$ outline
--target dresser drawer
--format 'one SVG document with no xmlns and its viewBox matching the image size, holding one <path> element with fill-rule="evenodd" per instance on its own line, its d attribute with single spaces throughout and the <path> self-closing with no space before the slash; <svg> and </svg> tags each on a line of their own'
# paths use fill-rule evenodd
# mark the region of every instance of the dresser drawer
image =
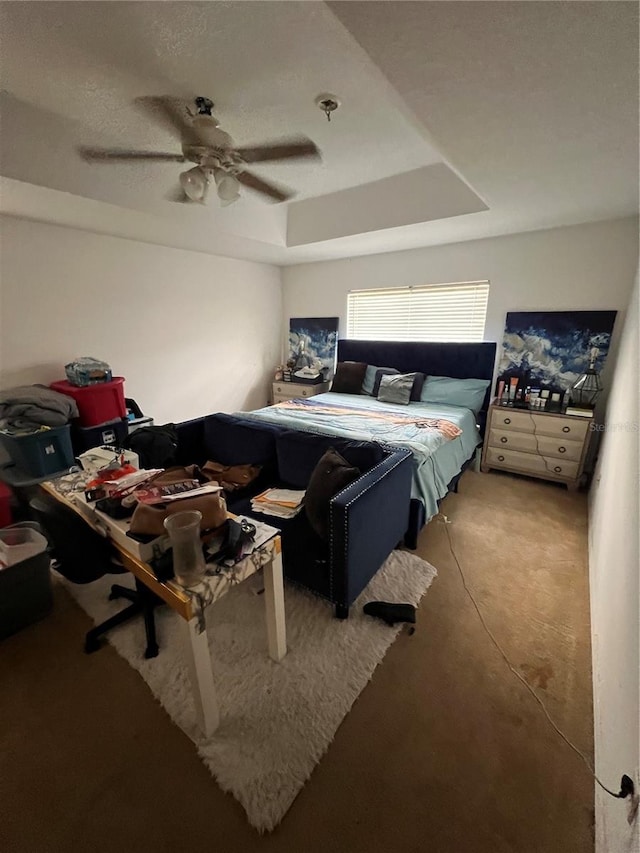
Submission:
<svg viewBox="0 0 640 853">
<path fill-rule="evenodd" d="M 578 475 L 579 466 L 578 462 L 544 456 L 538 454 L 514 450 L 504 450 L 490 446 L 487 451 L 486 461 L 493 467 L 519 471 L 524 473 L 552 475 L 559 478 L 570 480 L 575 480 Z"/>
<path fill-rule="evenodd" d="M 305 398 L 314 396 L 319 393 L 325 391 L 327 387 L 326 383 L 313 385 L 307 384 L 300 384 L 285 382 L 277 382 L 273 384 L 273 392 L 274 398 L 278 395 L 283 397 L 283 399 L 291 399 L 303 397 Z"/>
<path fill-rule="evenodd" d="M 495 408 L 492 412 L 491 423 L 491 427 L 497 429 L 505 429 L 532 433 L 534 429 L 532 418 L 528 411 L 514 411 L 514 409 L 505 408 L 504 410 Z"/>
<path fill-rule="evenodd" d="M 556 438 L 539 434 L 533 437 L 537 439 L 538 444 L 537 451 L 543 455 L 565 460 L 579 462 L 581 458 L 584 444 L 584 441 L 568 440 L 560 437 Z"/>
<path fill-rule="evenodd" d="M 503 449 L 516 450 L 540 454 L 578 462 L 582 454 L 583 442 L 550 437 L 544 435 L 507 430 L 491 429 L 489 436 L 489 446 Z"/>
<path fill-rule="evenodd" d="M 532 414 L 531 416 L 535 425 L 535 430 L 538 435 L 546 435 L 561 438 L 571 439 L 575 441 L 583 442 L 587 432 L 590 420 L 579 420 L 575 418 L 566 418 L 559 416 L 546 416 L 542 414 Z"/>
</svg>

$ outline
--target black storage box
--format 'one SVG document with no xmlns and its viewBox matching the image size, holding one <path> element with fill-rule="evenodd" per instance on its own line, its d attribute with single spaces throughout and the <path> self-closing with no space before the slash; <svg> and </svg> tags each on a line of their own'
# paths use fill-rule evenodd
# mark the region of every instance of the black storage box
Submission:
<svg viewBox="0 0 640 853">
<path fill-rule="evenodd" d="M 124 418 L 108 422 L 97 426 L 83 427 L 73 424 L 71 434 L 71 439 L 74 451 L 76 456 L 92 448 L 104 446 L 122 447 L 128 433 L 128 420 Z"/>
</svg>

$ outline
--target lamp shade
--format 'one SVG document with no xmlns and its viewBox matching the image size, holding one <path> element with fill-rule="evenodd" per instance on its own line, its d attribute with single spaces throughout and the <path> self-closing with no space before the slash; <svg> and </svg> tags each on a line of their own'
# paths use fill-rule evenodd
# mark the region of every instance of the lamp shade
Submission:
<svg viewBox="0 0 640 853">
<path fill-rule="evenodd" d="M 239 182 L 235 176 L 221 170 L 216 170 L 214 177 L 218 195 L 223 207 L 231 204 L 240 198 L 239 188 L 240 186 Z"/>
<path fill-rule="evenodd" d="M 196 202 L 204 202 L 207 193 L 208 185 L 208 181 L 206 176 L 200 167 L 197 166 L 180 174 L 179 179 L 182 188 L 189 199 Z"/>
</svg>

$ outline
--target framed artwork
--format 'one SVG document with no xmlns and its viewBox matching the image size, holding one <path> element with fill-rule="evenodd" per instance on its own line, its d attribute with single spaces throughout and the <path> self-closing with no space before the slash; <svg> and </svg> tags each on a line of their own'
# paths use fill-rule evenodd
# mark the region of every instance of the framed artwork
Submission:
<svg viewBox="0 0 640 853">
<path fill-rule="evenodd" d="M 588 368 L 591 350 L 597 348 L 596 371 L 602 371 L 608 352 L 617 311 L 554 311 L 550 312 L 509 312 L 506 316 L 502 353 L 499 369 L 499 378 L 518 376 L 529 385 L 555 389 L 563 391 L 571 387 L 578 378 Z"/>
<path fill-rule="evenodd" d="M 287 361 L 287 366 L 292 372 L 295 377 L 296 372 L 304 370 L 310 373 L 319 373 L 323 380 L 332 380 L 335 370 L 338 335 L 338 317 L 325 317 L 323 318 L 291 318 L 289 326 L 289 349 Z"/>
</svg>

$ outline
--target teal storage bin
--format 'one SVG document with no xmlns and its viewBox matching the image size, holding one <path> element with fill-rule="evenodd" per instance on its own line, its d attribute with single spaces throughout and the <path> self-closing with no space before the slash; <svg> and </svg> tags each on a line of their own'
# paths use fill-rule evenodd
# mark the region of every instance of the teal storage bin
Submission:
<svg viewBox="0 0 640 853">
<path fill-rule="evenodd" d="M 58 473 L 74 465 L 74 455 L 70 435 L 70 425 L 63 426 L 20 435 L 16 435 L 0 431 L 0 442 L 17 468 L 26 474 L 36 478 Z"/>
</svg>

